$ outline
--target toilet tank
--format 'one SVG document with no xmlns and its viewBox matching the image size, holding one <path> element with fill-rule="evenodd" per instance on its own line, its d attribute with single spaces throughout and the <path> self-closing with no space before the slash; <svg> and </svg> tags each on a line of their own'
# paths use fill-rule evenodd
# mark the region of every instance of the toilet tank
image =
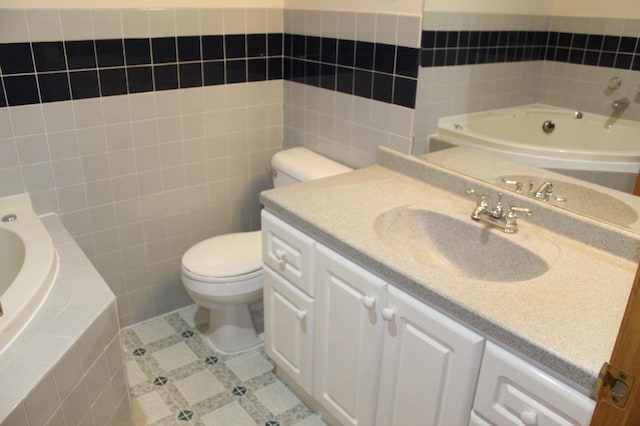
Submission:
<svg viewBox="0 0 640 426">
<path fill-rule="evenodd" d="M 351 171 L 352 169 L 307 149 L 302 147 L 296 147 L 278 152 L 272 158 L 271 164 L 274 187 L 285 186 L 290 184 L 312 180 L 335 175 Z"/>
</svg>

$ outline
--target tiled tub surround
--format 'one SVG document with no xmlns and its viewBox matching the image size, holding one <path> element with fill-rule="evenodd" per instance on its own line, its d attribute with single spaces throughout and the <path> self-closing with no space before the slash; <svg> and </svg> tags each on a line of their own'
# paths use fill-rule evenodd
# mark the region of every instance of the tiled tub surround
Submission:
<svg viewBox="0 0 640 426">
<path fill-rule="evenodd" d="M 361 167 L 374 164 L 376 148 L 381 145 L 409 153 L 411 149 L 411 136 L 418 67 L 418 52 L 420 37 L 420 16 L 378 13 L 284 9 L 285 53 L 285 146 L 305 146 L 353 167 Z"/>
<path fill-rule="evenodd" d="M 59 256 L 59 274 L 47 298 L 32 320 L 0 358 L 0 425 L 31 425 L 56 424 L 134 425 L 119 332 L 119 327 L 114 295 L 55 215 L 47 215 L 41 219 L 52 238 Z"/>
<path fill-rule="evenodd" d="M 450 13 L 425 12 L 423 23 L 422 54 L 422 66 L 419 72 L 416 106 L 414 153 L 424 153 L 427 137 L 435 132 L 438 117 L 519 105 L 536 102 L 573 108 L 606 115 L 613 100 L 625 96 L 633 101 L 636 96 L 640 58 L 638 39 L 640 35 L 640 19 L 619 19 Z M 623 79 L 623 86 L 615 91 L 606 90 L 607 81 L 615 74 Z M 633 104 L 622 114 L 625 119 L 640 120 L 640 109 Z"/>
<path fill-rule="evenodd" d="M 127 328 L 122 331 L 123 348 L 137 426 L 166 424 L 261 426 L 320 426 L 325 424 L 315 415 L 274 375 L 272 363 L 261 348 L 234 355 L 223 355 L 215 352 L 207 345 L 201 333 L 208 320 L 208 313 L 194 305 Z"/>
<path fill-rule="evenodd" d="M 207 72 L 207 64 L 250 63 L 229 52 L 224 60 L 181 61 L 193 58 L 185 46 L 199 40 L 201 49 L 211 40 L 242 40 L 248 43 L 256 33 L 268 48 L 268 34 L 283 34 L 281 9 L 227 9 L 106 10 L 1 10 L 2 43 L 28 43 L 37 50 L 52 47 L 59 54 L 60 43 L 105 50 L 102 55 L 85 57 L 98 68 L 74 69 L 67 66 L 84 57 L 64 54 L 65 71 L 37 72 L 39 60 L 35 62 L 36 72 L 23 75 L 31 79 L 59 72 L 64 79 L 76 72 L 94 76 L 92 94 L 103 96 L 0 108 L 0 195 L 28 192 L 38 213 L 55 212 L 117 296 L 120 324 L 126 326 L 192 303 L 180 281 L 180 256 L 196 241 L 222 233 L 255 229 L 259 226 L 259 192 L 272 184 L 266 172 L 271 156 L 283 146 L 283 80 L 213 84 Z M 155 67 L 168 67 L 178 72 L 171 75 L 171 85 L 180 89 L 162 90 L 152 72 L 150 80 L 128 79 L 127 94 L 107 96 L 99 76 L 105 70 L 127 78 L 133 73 L 149 73 Z M 180 68 L 204 70 L 202 87 L 184 87 L 192 82 Z M 172 48 L 168 48 L 170 58 L 153 58 L 166 52 L 161 45 L 174 46 L 177 62 L 157 64 L 158 60 L 172 60 Z M 100 66 L 123 61 L 125 66 Z M 150 58 L 151 64 L 131 65 Z M 109 53 L 112 43 L 120 48 Z M 68 92 L 73 97 L 73 81 Z M 101 92 L 96 93 L 95 79 Z M 230 51 L 237 45 L 229 42 Z"/>
</svg>

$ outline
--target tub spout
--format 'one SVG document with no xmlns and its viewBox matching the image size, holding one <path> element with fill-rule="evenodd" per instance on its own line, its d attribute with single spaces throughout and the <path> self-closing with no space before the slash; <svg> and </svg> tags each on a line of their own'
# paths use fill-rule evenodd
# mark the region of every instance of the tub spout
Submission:
<svg viewBox="0 0 640 426">
<path fill-rule="evenodd" d="M 621 111 L 625 109 L 629 106 L 630 102 L 628 98 L 624 97 L 626 98 L 621 98 L 613 101 L 611 105 L 611 109 L 614 111 Z"/>
</svg>

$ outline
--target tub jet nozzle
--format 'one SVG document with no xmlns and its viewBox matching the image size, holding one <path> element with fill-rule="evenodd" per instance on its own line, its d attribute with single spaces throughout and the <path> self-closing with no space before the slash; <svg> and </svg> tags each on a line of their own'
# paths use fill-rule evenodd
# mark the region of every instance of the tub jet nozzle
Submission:
<svg viewBox="0 0 640 426">
<path fill-rule="evenodd" d="M 542 124 L 542 128 L 545 133 L 550 133 L 554 131 L 555 127 L 555 122 L 552 120 L 547 120 Z"/>
</svg>

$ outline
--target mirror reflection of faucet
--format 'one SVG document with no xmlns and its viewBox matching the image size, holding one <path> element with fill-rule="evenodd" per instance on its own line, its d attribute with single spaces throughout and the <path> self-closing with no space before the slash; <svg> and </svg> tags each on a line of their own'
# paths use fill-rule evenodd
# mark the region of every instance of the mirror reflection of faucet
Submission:
<svg viewBox="0 0 640 426">
<path fill-rule="evenodd" d="M 528 195 L 546 202 L 550 200 L 558 202 L 566 202 L 568 198 L 553 196 L 554 187 L 552 182 L 547 179 L 543 179 L 543 181 L 535 190 L 536 182 L 532 180 L 528 181 L 529 185 Z M 505 176 L 502 180 L 506 185 L 516 185 L 515 191 L 518 193 L 523 193 L 523 183 Z"/>
</svg>

